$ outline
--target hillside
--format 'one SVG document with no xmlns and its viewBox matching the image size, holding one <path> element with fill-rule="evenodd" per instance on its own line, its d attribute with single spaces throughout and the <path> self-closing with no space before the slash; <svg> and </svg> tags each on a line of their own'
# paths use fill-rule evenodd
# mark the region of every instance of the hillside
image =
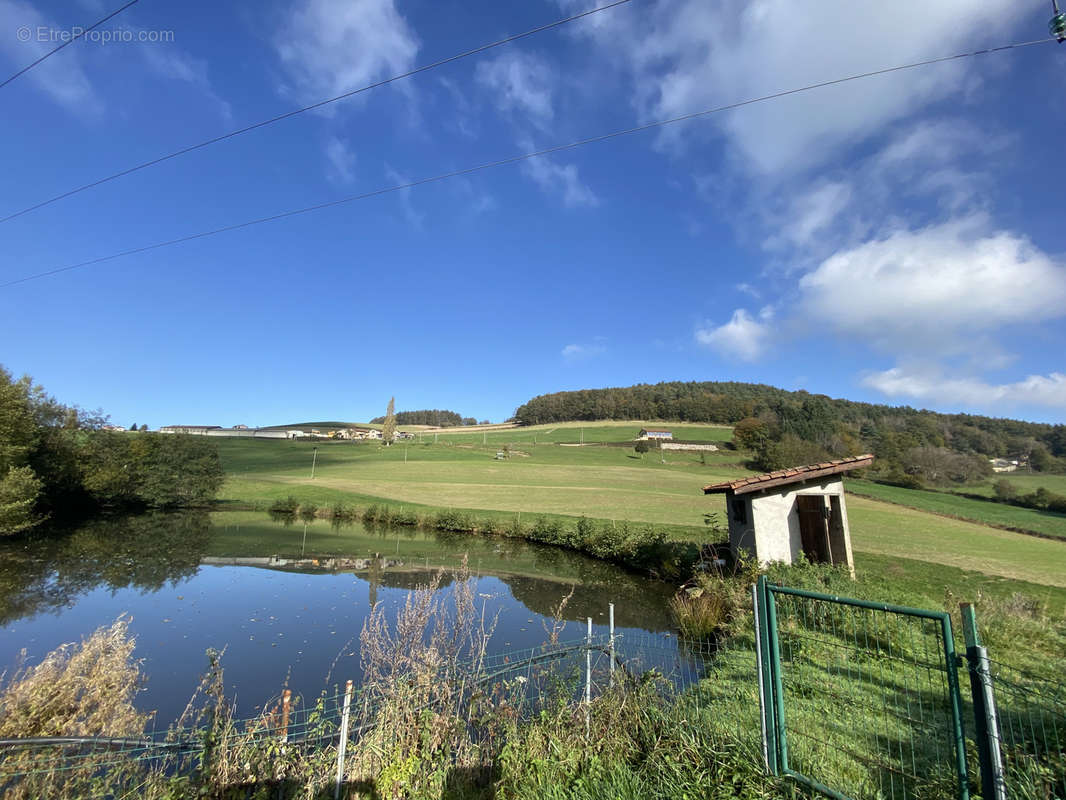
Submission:
<svg viewBox="0 0 1066 800">
<path fill-rule="evenodd" d="M 903 406 L 880 405 L 787 390 L 761 384 L 730 382 L 672 382 L 553 393 L 535 397 L 517 408 L 514 418 L 525 426 L 586 420 L 659 419 L 698 423 L 740 425 L 738 435 L 745 446 L 756 452 L 756 467 L 770 469 L 867 451 L 875 453 L 882 472 L 912 476 L 929 483 L 963 483 L 988 476 L 988 458 L 1014 458 L 1029 464 L 1037 471 L 1057 471 L 1066 466 L 1066 426 L 963 414 L 945 414 Z"/>
</svg>

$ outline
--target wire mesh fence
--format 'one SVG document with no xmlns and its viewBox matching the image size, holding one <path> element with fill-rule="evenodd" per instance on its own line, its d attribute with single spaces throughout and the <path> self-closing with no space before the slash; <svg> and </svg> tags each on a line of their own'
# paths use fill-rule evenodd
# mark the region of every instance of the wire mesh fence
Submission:
<svg viewBox="0 0 1066 800">
<path fill-rule="evenodd" d="M 1035 675 L 999 661 L 988 659 L 995 698 L 999 746 L 1004 768 L 1004 782 L 1007 796 L 1041 798 L 1066 798 L 1066 684 Z"/>
<path fill-rule="evenodd" d="M 967 782 L 957 671 L 950 625 L 947 614 L 845 599 L 771 585 L 761 582 L 766 598 L 761 615 L 767 627 L 766 698 L 769 759 L 774 770 L 834 797 L 871 798 L 957 797 Z"/>
<path fill-rule="evenodd" d="M 0 795 L 11 798 L 144 796 L 152 780 L 186 778 L 191 797 L 198 781 L 211 774 L 236 783 L 252 774 L 282 781 L 296 761 L 316 775 L 354 773 L 353 758 L 374 769 L 401 770 L 409 753 L 452 741 L 441 763 L 487 769 L 506 727 L 558 714 L 594 748 L 604 704 L 646 701 L 650 693 L 694 727 L 728 731 L 749 760 L 833 797 L 896 800 L 963 797 L 980 786 L 976 758 L 965 756 L 979 745 L 972 705 L 960 703 L 959 680 L 966 664 L 956 656 L 949 615 L 821 595 L 762 583 L 770 605 L 756 608 L 755 625 L 695 641 L 634 630 L 602 632 L 530 648 L 478 656 L 431 675 L 304 698 L 282 692 L 253 717 L 233 720 L 222 705 L 205 704 L 193 723 L 126 739 L 75 738 L 0 742 Z M 1066 799 L 1066 684 L 993 660 L 988 662 L 998 710 L 998 742 L 1004 766 L 1004 796 L 1045 800 Z"/>
</svg>

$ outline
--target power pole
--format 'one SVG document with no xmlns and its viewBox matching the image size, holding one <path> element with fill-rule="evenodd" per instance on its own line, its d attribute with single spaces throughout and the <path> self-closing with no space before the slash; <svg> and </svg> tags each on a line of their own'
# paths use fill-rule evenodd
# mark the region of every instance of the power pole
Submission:
<svg viewBox="0 0 1066 800">
<path fill-rule="evenodd" d="M 313 448 L 313 461 L 311 475 L 311 479 L 314 478 L 316 462 L 317 462 L 317 450 L 318 450 L 317 446 Z"/>
</svg>

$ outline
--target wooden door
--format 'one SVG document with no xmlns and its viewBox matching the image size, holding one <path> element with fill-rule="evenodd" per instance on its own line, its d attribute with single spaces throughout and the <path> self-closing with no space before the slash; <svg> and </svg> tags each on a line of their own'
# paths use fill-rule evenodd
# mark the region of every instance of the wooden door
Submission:
<svg viewBox="0 0 1066 800">
<path fill-rule="evenodd" d="M 804 554 L 808 560 L 814 563 L 831 563 L 828 540 L 828 531 L 824 498 L 816 495 L 798 495 L 797 500 L 797 508 L 800 524 L 801 542 Z"/>
</svg>

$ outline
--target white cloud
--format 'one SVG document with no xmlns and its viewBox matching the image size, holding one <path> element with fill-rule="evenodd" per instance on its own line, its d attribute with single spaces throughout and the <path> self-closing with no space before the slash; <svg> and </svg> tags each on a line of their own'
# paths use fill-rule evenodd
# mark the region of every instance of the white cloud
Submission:
<svg viewBox="0 0 1066 800">
<path fill-rule="evenodd" d="M 419 46 L 418 39 L 396 8 L 394 0 L 300 0 L 287 16 L 274 37 L 275 48 L 293 83 L 287 89 L 305 101 L 314 101 L 355 89 L 374 81 L 412 68 Z"/>
<path fill-rule="evenodd" d="M 561 351 L 561 355 L 565 360 L 573 362 L 573 361 L 584 360 L 600 355 L 606 352 L 606 347 L 599 338 L 597 341 L 591 344 L 567 344 Z"/>
<path fill-rule="evenodd" d="M 766 350 L 772 329 L 768 322 L 773 315 L 768 306 L 760 314 L 761 322 L 755 319 L 744 309 L 737 309 L 729 322 L 717 327 L 708 327 L 698 328 L 695 333 L 696 341 L 700 344 L 715 350 L 726 356 L 735 357 L 745 361 L 756 361 Z"/>
<path fill-rule="evenodd" d="M 141 46 L 140 51 L 151 69 L 164 78 L 181 81 L 196 87 L 215 103 L 222 118 L 228 123 L 232 122 L 232 108 L 229 102 L 220 97 L 215 91 L 209 78 L 206 61 L 195 57 L 175 47 L 155 43 Z"/>
<path fill-rule="evenodd" d="M 790 246 L 807 247 L 813 243 L 816 236 L 829 228 L 846 209 L 852 196 L 852 188 L 848 182 L 823 182 L 815 187 L 794 197 L 787 214 L 773 239 L 778 242 L 787 242 Z"/>
<path fill-rule="evenodd" d="M 864 378 L 863 384 L 890 397 L 906 397 L 926 402 L 984 408 L 1035 405 L 1066 409 L 1066 374 L 1055 372 L 1046 375 L 1031 375 L 1014 383 L 994 384 L 972 377 L 947 377 L 936 370 L 910 370 L 897 367 L 885 371 L 873 373 Z"/>
<path fill-rule="evenodd" d="M 82 68 L 77 46 L 66 47 L 63 53 L 47 59 L 16 80 L 34 84 L 60 105 L 80 115 L 97 116 L 102 112 L 103 106 Z M 58 42 L 38 41 L 37 30 L 59 30 L 60 28 L 27 3 L 20 0 L 0 0 L 0 54 L 7 65 L 4 69 L 13 74 L 56 47 Z M 22 42 L 16 34 L 23 26 L 30 31 L 30 41 Z"/>
<path fill-rule="evenodd" d="M 344 183 L 350 183 L 354 178 L 354 169 L 356 161 L 356 157 L 346 142 L 335 136 L 330 136 L 327 141 L 325 147 L 325 154 L 330 166 L 328 176 L 333 180 Z"/>
<path fill-rule="evenodd" d="M 831 256 L 800 280 L 802 314 L 813 326 L 830 327 L 846 335 L 868 341 L 894 352 L 960 352 L 974 336 L 989 334 L 1006 325 L 1037 322 L 1066 315 L 1066 268 L 1035 247 L 1028 239 L 1012 232 L 989 230 L 985 216 L 975 215 L 917 230 L 902 229 Z"/>
<path fill-rule="evenodd" d="M 704 0 L 664 0 L 642 14 L 615 13 L 579 30 L 593 37 L 609 59 L 626 64 L 633 75 L 634 103 L 644 118 L 675 116 L 748 98 L 967 49 L 1008 35 L 1023 19 L 1014 0 L 990 0 L 977 6 L 962 0 L 904 0 L 874 5 L 833 0 L 809 0 L 797 15 L 795 3 L 784 0 L 756 0 L 746 3 L 709 3 Z M 974 65 L 950 62 L 827 87 L 728 112 L 713 119 L 748 167 L 759 173 L 788 173 L 827 161 L 840 151 L 878 133 L 884 126 L 962 88 L 974 76 Z M 707 137 L 710 125 L 696 122 L 670 130 L 670 137 Z"/>
<path fill-rule="evenodd" d="M 556 79 L 548 62 L 533 54 L 517 49 L 510 49 L 489 60 L 478 62 L 476 73 L 477 82 L 494 93 L 498 109 L 508 113 L 519 112 L 540 128 L 546 128 L 553 118 L 552 89 Z"/>
<path fill-rule="evenodd" d="M 522 162 L 522 171 L 542 188 L 547 193 L 561 193 L 564 205 L 569 208 L 598 206 L 600 202 L 598 197 L 587 184 L 581 181 L 577 166 L 573 164 L 561 165 L 546 156 L 540 156 Z"/>
</svg>

